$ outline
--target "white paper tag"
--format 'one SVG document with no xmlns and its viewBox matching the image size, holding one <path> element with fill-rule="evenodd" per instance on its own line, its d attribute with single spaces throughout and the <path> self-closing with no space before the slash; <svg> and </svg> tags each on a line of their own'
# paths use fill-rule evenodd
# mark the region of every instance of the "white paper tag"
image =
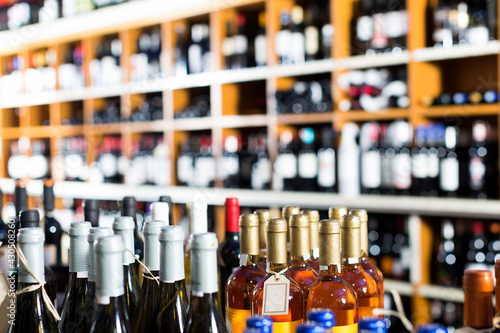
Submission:
<svg viewBox="0 0 500 333">
<path fill-rule="evenodd" d="M 288 314 L 289 305 L 289 301 L 288 297 L 289 295 L 290 281 L 283 275 L 279 275 L 277 280 L 274 276 L 272 276 L 264 282 L 263 309 L 262 315 L 284 315 Z"/>
<path fill-rule="evenodd" d="M 240 266 L 246 266 L 247 264 L 248 258 L 248 254 L 240 254 Z"/>
<path fill-rule="evenodd" d="M 88 271 L 84 271 L 82 272 L 77 272 L 77 278 L 88 278 Z"/>
<path fill-rule="evenodd" d="M 192 296 L 195 297 L 203 297 L 204 295 L 205 294 L 201 291 L 196 291 L 192 290 L 191 293 Z"/>
<path fill-rule="evenodd" d="M 319 258 L 319 248 L 314 248 L 316 249 L 312 249 L 312 257 L 315 258 Z"/>
<path fill-rule="evenodd" d="M 310 260 L 311 258 L 310 254 L 307 254 L 303 256 L 303 260 L 306 261 Z"/>
<path fill-rule="evenodd" d="M 349 264 L 355 264 L 359 263 L 359 258 L 349 258 L 347 259 L 348 263 Z"/>
<path fill-rule="evenodd" d="M 97 296 L 97 303 L 102 305 L 106 305 L 110 304 L 110 297 L 108 296 Z"/>
</svg>

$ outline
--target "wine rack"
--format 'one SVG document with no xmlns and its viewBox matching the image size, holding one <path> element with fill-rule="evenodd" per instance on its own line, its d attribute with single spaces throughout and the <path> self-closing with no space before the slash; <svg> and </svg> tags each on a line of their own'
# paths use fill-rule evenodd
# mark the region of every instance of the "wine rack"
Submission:
<svg viewBox="0 0 500 333">
<path fill-rule="evenodd" d="M 421 99 L 443 93 L 445 89 L 472 89 L 498 81 L 500 42 L 490 41 L 482 46 L 455 45 L 447 49 L 428 47 L 426 17 L 427 8 L 435 6 L 436 1 L 425 0 L 407 1 L 409 24 L 406 44 L 409 48 L 395 55 L 390 53 L 351 56 L 351 22 L 357 0 L 342 1 L 330 0 L 330 21 L 335 28 L 331 58 L 309 61 L 299 64 L 281 65 L 275 50 L 275 35 L 279 28 L 280 10 L 293 8 L 294 0 L 188 0 L 179 2 L 145 0 L 97 10 L 85 15 L 34 25 L 32 35 L 25 27 L 0 33 L 0 75 L 6 74 L 6 64 L 16 56 L 27 64 L 34 51 L 50 49 L 56 52 L 55 70 L 65 63 L 65 53 L 78 42 L 82 43 L 84 87 L 80 89 L 61 90 L 57 81 L 53 91 L 0 95 L 0 134 L 1 142 L 0 177 L 8 178 L 7 167 L 11 142 L 25 136 L 31 139 L 50 139 L 50 152 L 58 151 L 62 140 L 67 137 L 84 136 L 87 142 L 86 148 L 87 164 L 95 162 L 98 148 L 104 136 L 115 135 L 121 137 L 122 153 L 132 158 L 134 141 L 149 133 L 161 134 L 167 146 L 171 163 L 172 187 L 136 186 L 66 182 L 57 182 L 55 188 L 56 196 L 116 200 L 125 195 L 135 195 L 140 200 L 156 200 L 160 194 L 169 193 L 175 203 L 184 203 L 200 192 L 209 199 L 209 204 L 220 206 L 226 196 L 238 196 L 242 205 L 278 207 L 289 203 L 311 208 L 326 208 L 334 204 L 378 212 L 410 215 L 413 220 L 410 234 L 415 266 L 411 273 L 410 283 L 393 282 L 388 284 L 407 295 L 411 295 L 418 322 L 430 322 L 428 297 L 436 296 L 457 302 L 462 295 L 453 288 L 451 296 L 439 293 L 439 287 L 431 286 L 429 260 L 432 250 L 433 233 L 424 217 L 437 215 L 485 218 L 498 217 L 499 201 L 462 199 L 368 196 L 349 198 L 334 194 L 306 193 L 222 189 L 220 179 L 215 180 L 215 189 L 199 190 L 176 186 L 176 158 L 181 144 L 194 132 L 210 133 L 215 160 L 221 159 L 224 136 L 248 129 L 265 129 L 267 136 L 267 149 L 271 161 L 276 161 L 279 133 L 284 127 L 331 125 L 338 131 L 348 122 L 407 120 L 414 126 L 443 118 L 500 117 L 500 103 L 453 106 L 423 106 Z M 348 71 L 395 66 L 404 67 L 407 71 L 409 108 L 387 108 L 374 113 L 363 111 L 340 111 L 338 103 L 345 94 L 336 83 L 338 76 Z M 236 14 L 255 15 L 265 10 L 266 26 L 267 66 L 231 70 L 225 69 L 225 58 L 221 51 L 228 21 L 235 21 Z M 305 75 L 331 78 L 333 109 L 322 113 L 277 114 L 275 92 L 285 89 Z M 208 24 L 213 67 L 207 72 L 178 76 L 174 75 L 176 36 L 175 26 L 180 23 L 190 26 L 197 23 Z M 145 80 L 132 80 L 130 57 L 137 52 L 138 39 L 141 32 L 156 29 L 161 32 L 161 75 Z M 97 48 L 105 37 L 119 39 L 122 49 L 118 62 L 123 79 L 108 86 L 92 86 L 91 62 L 98 54 Z M 103 107 L 107 99 L 117 99 L 121 118 L 128 119 L 149 94 L 161 95 L 163 118 L 154 120 L 94 124 L 95 111 Z M 210 115 L 202 118 L 182 118 L 174 116 L 200 94 L 209 96 Z M 242 107 L 247 92 L 265 99 L 265 106 L 249 109 Z M 40 196 L 41 186 L 34 180 L 28 188 L 31 196 Z M 13 193 L 13 183 L 3 179 L 0 183 L 5 193 Z M 223 223 L 215 223 L 220 238 L 224 231 Z M 492 89 L 499 92 L 496 84 Z"/>
</svg>

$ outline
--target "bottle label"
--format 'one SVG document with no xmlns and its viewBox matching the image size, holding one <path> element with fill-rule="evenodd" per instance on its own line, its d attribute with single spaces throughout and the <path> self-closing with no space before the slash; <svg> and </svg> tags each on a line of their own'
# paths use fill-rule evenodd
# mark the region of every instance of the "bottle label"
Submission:
<svg viewBox="0 0 500 333">
<path fill-rule="evenodd" d="M 267 44 L 265 35 L 258 35 L 255 39 L 255 60 L 257 65 L 262 66 L 266 64 L 266 51 L 267 47 L 266 46 Z"/>
<path fill-rule="evenodd" d="M 426 178 L 428 174 L 427 170 L 428 164 L 426 160 L 427 160 L 427 155 L 418 153 L 419 154 L 414 154 L 412 157 L 412 173 L 415 178 L 424 179 Z"/>
<path fill-rule="evenodd" d="M 362 16 L 358 18 L 356 28 L 357 36 L 358 40 L 365 42 L 371 40 L 373 33 L 373 20 L 371 16 Z"/>
<path fill-rule="evenodd" d="M 480 190 L 484 183 L 484 178 L 486 171 L 486 167 L 483 162 L 481 158 L 477 156 L 476 156 L 471 159 L 471 160 L 469 164 L 470 184 L 472 189 L 475 190 Z"/>
<path fill-rule="evenodd" d="M 179 181 L 186 182 L 186 183 L 192 180 L 193 172 L 193 160 L 192 156 L 188 155 L 182 155 L 178 157 L 177 162 L 177 174 Z"/>
<path fill-rule="evenodd" d="M 195 181 L 195 186 L 206 187 L 210 184 L 210 182 L 214 180 L 215 176 L 215 161 L 213 157 L 209 156 L 210 157 L 200 157 L 196 159 L 195 164 L 194 172 L 196 176 Z"/>
<path fill-rule="evenodd" d="M 358 331 L 358 325 L 357 323 L 355 324 L 339 326 L 336 326 L 332 327 L 332 333 L 357 333 Z"/>
<path fill-rule="evenodd" d="M 228 37 L 224 38 L 222 43 L 222 47 L 221 51 L 224 56 L 228 57 L 233 55 L 234 53 L 234 42 L 232 38 L 231 37 Z"/>
<path fill-rule="evenodd" d="M 229 176 L 236 175 L 239 173 L 239 159 L 237 155 L 231 155 L 229 156 L 223 156 L 221 160 L 221 163 L 219 169 L 219 175 L 221 179 L 225 179 Z"/>
<path fill-rule="evenodd" d="M 241 333 L 245 330 L 246 324 L 246 319 L 251 316 L 251 310 L 234 309 L 226 306 L 226 326 L 229 333 Z"/>
<path fill-rule="evenodd" d="M 459 161 L 455 158 L 446 158 L 441 161 L 440 185 L 440 186 L 443 191 L 448 191 L 452 192 L 458 190 L 459 186 Z"/>
<path fill-rule="evenodd" d="M 196 44 L 192 44 L 188 49 L 188 55 L 189 67 L 190 73 L 199 73 L 203 71 L 203 63 L 202 50 L 200 45 Z"/>
<path fill-rule="evenodd" d="M 288 295 L 289 297 L 290 280 L 285 277 L 286 276 L 280 274 L 277 278 L 274 276 L 270 276 L 264 283 L 264 288 L 262 314 L 265 315 L 287 315 L 289 311 L 289 302 Z"/>
<path fill-rule="evenodd" d="M 233 37 L 234 49 L 234 53 L 237 54 L 246 54 L 248 49 L 248 40 L 246 36 L 242 35 L 237 35 Z"/>
<path fill-rule="evenodd" d="M 433 178 L 435 178 L 439 176 L 439 157 L 436 155 L 438 154 L 429 154 L 429 156 L 427 158 L 427 167 L 428 177 Z"/>
<path fill-rule="evenodd" d="M 315 55 L 318 53 L 319 49 L 319 34 L 318 29 L 314 26 L 309 26 L 304 30 L 305 36 L 305 51 L 307 55 Z"/>
<path fill-rule="evenodd" d="M 301 32 L 295 32 L 293 33 L 292 34 L 292 61 L 296 63 L 303 62 L 305 58 L 305 37 L 303 33 Z"/>
<path fill-rule="evenodd" d="M 467 29 L 467 40 L 470 44 L 477 45 L 483 45 L 487 43 L 489 39 L 489 32 L 486 26 L 478 26 L 476 27 L 472 27 Z"/>
<path fill-rule="evenodd" d="M 297 326 L 301 324 L 303 320 L 296 320 L 298 321 L 286 322 L 274 322 L 273 325 L 273 333 L 287 333 L 296 332 L 296 330 Z"/>
<path fill-rule="evenodd" d="M 304 153 L 299 155 L 298 162 L 298 173 L 300 178 L 309 179 L 316 178 L 318 173 L 318 162 L 316 153 L 311 152 L 309 153 Z"/>
<path fill-rule="evenodd" d="M 373 15 L 373 33 L 371 43 L 372 47 L 379 49 L 387 47 L 387 43 L 388 43 L 387 37 L 385 29 L 386 15 L 385 13 L 379 13 Z"/>
<path fill-rule="evenodd" d="M 264 185 L 271 181 L 271 167 L 270 162 L 268 158 L 261 158 L 254 165 L 252 168 L 251 177 L 251 184 L 253 189 L 262 189 Z"/>
<path fill-rule="evenodd" d="M 325 150 L 320 150 L 318 153 L 318 163 L 319 167 L 318 172 L 318 185 L 325 188 L 329 187 L 333 187 L 335 184 L 335 151 L 330 148 Z"/>
<path fill-rule="evenodd" d="M 117 161 L 116 156 L 110 153 L 105 153 L 100 156 L 99 160 L 104 177 L 112 177 L 116 175 L 117 173 Z"/>
<path fill-rule="evenodd" d="M 393 177 L 394 187 L 398 189 L 409 189 L 411 185 L 411 158 L 409 154 L 405 153 L 401 153 L 396 155 L 393 159 L 392 169 L 393 171 Z"/>
<path fill-rule="evenodd" d="M 285 153 L 287 154 L 279 154 L 276 160 L 276 163 L 277 169 L 283 179 L 292 179 L 296 177 L 297 175 L 297 158 L 294 154 L 290 153 Z"/>
<path fill-rule="evenodd" d="M 362 154 L 361 161 L 361 180 L 363 188 L 374 189 L 379 188 L 381 184 L 381 160 L 380 153 L 375 150 L 367 151 Z"/>
<path fill-rule="evenodd" d="M 287 56 L 291 44 L 292 38 L 292 34 L 290 30 L 283 30 L 277 32 L 275 40 L 275 50 L 277 55 L 283 57 Z"/>
<path fill-rule="evenodd" d="M 391 11 L 393 12 L 388 12 L 386 15 L 386 19 L 385 23 L 386 23 L 385 29 L 387 37 L 391 38 L 395 38 L 399 37 L 403 35 L 403 29 L 402 25 L 403 21 L 401 18 L 401 11 Z"/>
</svg>

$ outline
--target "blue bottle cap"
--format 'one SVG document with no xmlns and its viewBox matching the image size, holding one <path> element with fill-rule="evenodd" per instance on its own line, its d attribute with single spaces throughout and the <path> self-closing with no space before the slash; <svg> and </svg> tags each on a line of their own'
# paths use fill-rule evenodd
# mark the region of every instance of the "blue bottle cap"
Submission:
<svg viewBox="0 0 500 333">
<path fill-rule="evenodd" d="M 382 319 L 378 317 L 364 317 L 359 320 L 358 325 L 359 332 L 374 333 L 385 333 L 387 332 L 386 325 L 385 321 Z"/>
<path fill-rule="evenodd" d="M 260 329 L 256 328 L 247 328 L 245 329 L 244 329 L 243 333 L 261 333 L 262 331 Z"/>
<path fill-rule="evenodd" d="M 417 327 L 417 333 L 446 333 L 448 332 L 446 328 L 443 326 L 438 324 L 432 323 L 428 324 L 424 324 Z"/>
<path fill-rule="evenodd" d="M 272 329 L 273 321 L 270 317 L 266 316 L 258 315 L 254 315 L 252 316 L 247 318 L 246 320 L 246 324 L 247 328 L 257 328 L 259 329 L 261 333 L 272 333 Z"/>
<path fill-rule="evenodd" d="M 312 309 L 308 314 L 308 320 L 311 321 L 320 323 L 324 328 L 330 328 L 334 326 L 335 324 L 335 317 L 333 312 L 327 309 L 324 309 L 319 308 L 315 309 Z"/>
<path fill-rule="evenodd" d="M 325 329 L 319 323 L 315 322 L 306 322 L 303 324 L 301 324 L 297 326 L 296 333 L 324 333 L 325 331 Z"/>
</svg>

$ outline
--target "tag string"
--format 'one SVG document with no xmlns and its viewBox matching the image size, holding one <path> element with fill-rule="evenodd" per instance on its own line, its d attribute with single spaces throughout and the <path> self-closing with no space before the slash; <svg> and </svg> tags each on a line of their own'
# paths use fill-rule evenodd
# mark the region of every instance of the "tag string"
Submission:
<svg viewBox="0 0 500 333">
<path fill-rule="evenodd" d="M 400 319 L 405 327 L 409 332 L 414 332 L 414 328 L 410 320 L 406 317 L 400 294 L 395 290 L 390 290 L 394 300 L 396 307 L 396 311 L 378 308 L 373 309 L 373 315 L 388 315 L 396 317 Z"/>
<path fill-rule="evenodd" d="M 146 265 L 140 261 L 130 249 L 126 248 L 125 249 L 125 250 L 132 254 L 137 262 L 141 265 L 143 266 L 143 267 L 150 276 L 151 274 L 151 277 L 149 277 L 145 275 L 143 276 L 145 277 L 152 280 L 155 280 L 158 285 L 160 284 L 158 278 L 154 276 Z"/>
<path fill-rule="evenodd" d="M 32 277 L 36 280 L 37 284 L 29 286 L 17 292 L 16 295 L 17 296 L 24 293 L 32 292 L 40 288 L 41 288 L 42 292 L 43 299 L 49 311 L 57 321 L 62 320 L 46 291 L 45 287 L 46 281 L 40 281 L 34 273 L 29 265 L 27 260 L 23 252 L 19 246 L 16 249 L 19 259 L 23 264 Z"/>
<path fill-rule="evenodd" d="M 266 269 L 266 271 L 269 275 L 270 274 L 274 275 L 276 280 L 280 279 L 279 278 L 279 275 L 281 275 L 287 271 L 289 269 L 287 268 L 284 269 L 279 272 L 276 272 L 269 269 Z"/>
</svg>

